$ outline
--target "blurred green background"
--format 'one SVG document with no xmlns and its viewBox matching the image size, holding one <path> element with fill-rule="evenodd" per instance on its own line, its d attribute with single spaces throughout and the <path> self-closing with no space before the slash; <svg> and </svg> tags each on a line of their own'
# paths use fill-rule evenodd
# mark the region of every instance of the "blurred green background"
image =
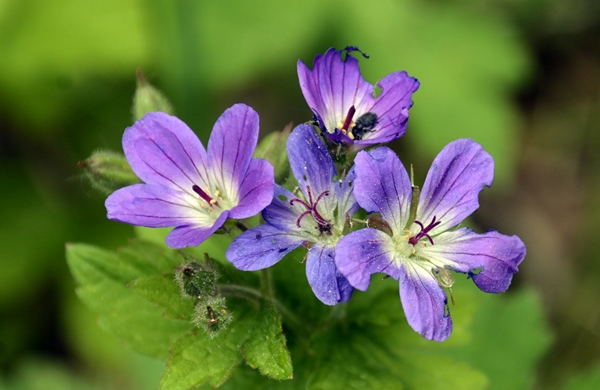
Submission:
<svg viewBox="0 0 600 390">
<path fill-rule="evenodd" d="M 600 387 L 600 219 L 600 4 L 591 0 L 425 0 L 313 0 L 295 1 L 273 0 L 84 0 L 0 0 L 0 281 L 0 389 L 143 389 L 156 387 L 164 363 L 135 355 L 97 327 L 94 315 L 78 301 L 64 257 L 64 242 L 88 242 L 114 249 L 133 235 L 133 228 L 105 220 L 104 198 L 87 186 L 76 164 L 100 148 L 120 151 L 122 131 L 131 124 L 131 106 L 137 67 L 172 100 L 177 115 L 192 127 L 204 142 L 221 111 L 240 101 L 257 109 L 263 134 L 311 119 L 298 85 L 295 62 L 300 59 L 311 66 L 315 54 L 355 44 L 372 57 L 361 61 L 363 74 L 372 84 L 391 71 L 406 70 L 421 81 L 406 136 L 392 143 L 405 163 L 414 163 L 417 179 L 422 180 L 434 155 L 449 141 L 467 136 L 483 144 L 496 160 L 496 178 L 493 189 L 485 191 L 473 220 L 479 226 L 521 236 L 529 251 L 509 295 L 525 291 L 543 304 L 547 333 L 534 354 L 525 340 L 512 340 L 515 355 L 533 355 L 522 388 L 581 389 Z M 510 355 L 480 356 L 492 366 L 512 365 Z M 505 339 L 489 340 L 501 353 Z"/>
</svg>

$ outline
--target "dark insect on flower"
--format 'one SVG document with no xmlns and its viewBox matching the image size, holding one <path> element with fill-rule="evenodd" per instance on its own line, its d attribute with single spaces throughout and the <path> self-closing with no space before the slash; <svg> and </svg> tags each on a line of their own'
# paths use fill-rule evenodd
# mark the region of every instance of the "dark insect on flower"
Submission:
<svg viewBox="0 0 600 390">
<path fill-rule="evenodd" d="M 365 133 L 374 131 L 373 129 L 377 123 L 378 119 L 377 115 L 372 112 L 367 112 L 361 116 L 356 120 L 355 125 L 351 130 L 352 135 L 354 140 L 361 140 Z"/>
</svg>

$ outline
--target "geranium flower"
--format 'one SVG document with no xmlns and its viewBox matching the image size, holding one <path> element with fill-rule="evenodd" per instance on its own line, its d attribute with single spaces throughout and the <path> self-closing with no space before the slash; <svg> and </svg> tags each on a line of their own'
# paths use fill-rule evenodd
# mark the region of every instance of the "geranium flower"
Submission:
<svg viewBox="0 0 600 390">
<path fill-rule="evenodd" d="M 410 109 L 412 105 L 411 95 L 419 88 L 419 82 L 404 71 L 391 73 L 379 81 L 377 85 L 381 90 L 378 96 L 374 96 L 374 86 L 364 80 L 360 72 L 357 59 L 348 53 L 359 50 L 353 46 L 341 51 L 331 48 L 323 55 L 319 55 L 315 58 L 312 72 L 302 61 L 298 61 L 297 70 L 301 88 L 308 105 L 313 111 L 320 126 L 327 137 L 335 142 L 353 146 L 356 151 L 370 145 L 388 142 L 400 137 L 405 133 Z M 341 58 L 346 51 L 345 58 Z"/>
<path fill-rule="evenodd" d="M 273 167 L 265 160 L 252 158 L 257 142 L 259 129 L 258 116 L 254 110 L 244 104 L 238 104 L 226 110 L 217 121 L 211 134 L 207 152 L 197 137 L 187 125 L 177 118 L 160 112 L 148 113 L 131 127 L 127 128 L 123 137 L 123 148 L 127 159 L 133 170 L 145 184 L 137 184 L 120 189 L 109 196 L 105 203 L 109 219 L 140 226 L 153 227 L 175 227 L 166 238 L 167 245 L 173 248 L 179 248 L 198 245 L 223 225 L 227 218 L 242 219 L 254 216 L 270 203 L 273 195 L 274 179 Z"/>
<path fill-rule="evenodd" d="M 306 273 L 308 281 L 316 297 L 329 306 L 349 299 L 353 290 L 345 278 L 338 270 L 334 263 L 336 245 L 347 227 L 347 219 L 357 211 L 358 206 L 352 193 L 351 181 L 354 177 L 352 172 L 342 180 L 335 180 L 336 172 L 333 161 L 321 139 L 309 125 L 298 125 L 291 134 L 287 142 L 287 151 L 292 172 L 297 181 L 301 195 L 293 193 L 283 187 L 276 185 L 272 203 L 264 210 L 262 215 L 267 223 L 251 229 L 243 233 L 234 240 L 226 252 L 226 258 L 238 269 L 250 271 L 262 269 L 272 266 L 293 250 L 301 245 L 309 247 L 306 262 Z"/>
<path fill-rule="evenodd" d="M 413 199 L 413 192 L 407 172 L 394 152 L 386 147 L 380 147 L 368 153 L 363 151 L 358 154 L 355 160 L 356 179 L 354 183 L 354 193 L 359 204 L 368 212 L 378 212 L 389 227 L 391 234 L 372 228 L 365 228 L 349 234 L 339 241 L 336 251 L 336 264 L 352 286 L 363 291 L 369 287 L 371 273 L 384 273 L 400 281 L 400 298 L 409 325 L 427 339 L 442 341 L 449 337 L 453 327 L 444 287 L 451 287 L 454 279 L 449 271 L 466 273 L 483 292 L 498 293 L 506 290 L 525 255 L 525 246 L 517 236 L 505 236 L 494 231 L 478 234 L 467 228 L 452 229 L 479 207 L 478 196 L 484 185 L 490 187 L 493 177 L 493 159 L 480 145 L 469 139 L 461 139 L 448 144 L 435 159 L 418 199 Z M 414 216 L 410 216 L 412 201 L 413 211 Z"/>
</svg>

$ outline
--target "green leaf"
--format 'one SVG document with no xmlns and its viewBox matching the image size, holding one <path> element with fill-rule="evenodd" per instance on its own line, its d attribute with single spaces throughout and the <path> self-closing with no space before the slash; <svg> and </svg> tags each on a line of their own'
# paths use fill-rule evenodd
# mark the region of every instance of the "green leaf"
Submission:
<svg viewBox="0 0 600 390">
<path fill-rule="evenodd" d="M 179 287 L 176 282 L 173 274 L 167 274 L 163 275 L 156 275 L 137 279 L 126 285 L 136 293 L 149 301 L 157 304 L 166 309 L 164 315 L 170 318 L 184 320 L 191 320 L 193 309 L 193 304 L 192 300 L 182 298 Z"/>
<path fill-rule="evenodd" d="M 111 252 L 87 245 L 79 244 L 72 244 L 67 247 L 67 261 L 72 273 L 80 287 L 76 290 L 78 295 L 86 305 L 99 314 L 99 324 L 104 330 L 119 337 L 132 349 L 146 355 L 164 359 L 168 358 L 168 350 L 170 345 L 190 329 L 191 324 L 163 317 L 162 313 L 164 309 L 140 297 L 128 289 L 126 285 L 129 281 L 143 275 L 142 271 L 126 261 L 123 257 Z"/>
<path fill-rule="evenodd" d="M 277 379 L 292 379 L 292 364 L 290 355 L 286 347 L 286 341 L 282 331 L 280 318 L 272 302 L 262 299 L 260 312 L 258 314 L 252 336 L 244 345 L 244 357 L 250 366 L 254 368 L 258 368 L 262 374 Z"/>
<path fill-rule="evenodd" d="M 171 349 L 171 357 L 167 362 L 167 368 L 160 382 L 160 389 L 188 389 L 208 382 L 211 386 L 216 387 L 223 383 L 242 359 L 241 346 L 250 337 L 256 318 L 250 310 L 244 311 L 239 309 L 234 312 L 234 320 L 228 327 L 222 330 L 213 339 L 204 332 L 196 331 L 188 333 L 176 342 Z"/>
<path fill-rule="evenodd" d="M 491 385 L 490 389 L 528 389 L 533 384 L 536 366 L 538 362 L 551 344 L 553 337 L 544 316 L 542 305 L 538 296 L 532 291 L 526 290 L 504 296 L 484 294 L 482 299 L 483 303 L 476 314 L 473 326 L 474 337 L 471 343 L 459 349 L 452 355 L 470 363 L 487 374 L 490 380 Z"/>
<path fill-rule="evenodd" d="M 281 329 L 281 324 L 272 302 L 261 300 L 260 309 L 256 310 L 246 302 L 231 302 L 234 319 L 230 325 L 212 337 L 203 332 L 195 331 L 188 333 L 175 343 L 171 350 L 172 357 L 167 361 L 167 368 L 160 383 L 161 389 L 185 389 L 208 383 L 214 387 L 221 386 L 244 357 L 252 368 L 258 368 L 261 373 L 276 379 L 291 379 L 292 375 L 291 361 Z"/>
</svg>

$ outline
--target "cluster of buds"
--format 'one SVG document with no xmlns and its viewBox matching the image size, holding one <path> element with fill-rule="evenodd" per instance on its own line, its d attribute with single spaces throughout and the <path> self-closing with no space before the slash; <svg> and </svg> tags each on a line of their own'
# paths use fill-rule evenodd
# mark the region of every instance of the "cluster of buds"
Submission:
<svg viewBox="0 0 600 390">
<path fill-rule="evenodd" d="M 180 288 L 181 296 L 186 299 L 190 299 L 194 301 L 194 313 L 192 321 L 196 326 L 202 329 L 211 337 L 215 337 L 221 329 L 225 328 L 233 319 L 231 312 L 227 308 L 226 303 L 226 299 L 220 295 L 217 285 L 219 274 L 213 262 L 206 253 L 204 262 L 200 262 L 194 259 L 188 261 L 176 269 L 175 278 Z"/>
</svg>

